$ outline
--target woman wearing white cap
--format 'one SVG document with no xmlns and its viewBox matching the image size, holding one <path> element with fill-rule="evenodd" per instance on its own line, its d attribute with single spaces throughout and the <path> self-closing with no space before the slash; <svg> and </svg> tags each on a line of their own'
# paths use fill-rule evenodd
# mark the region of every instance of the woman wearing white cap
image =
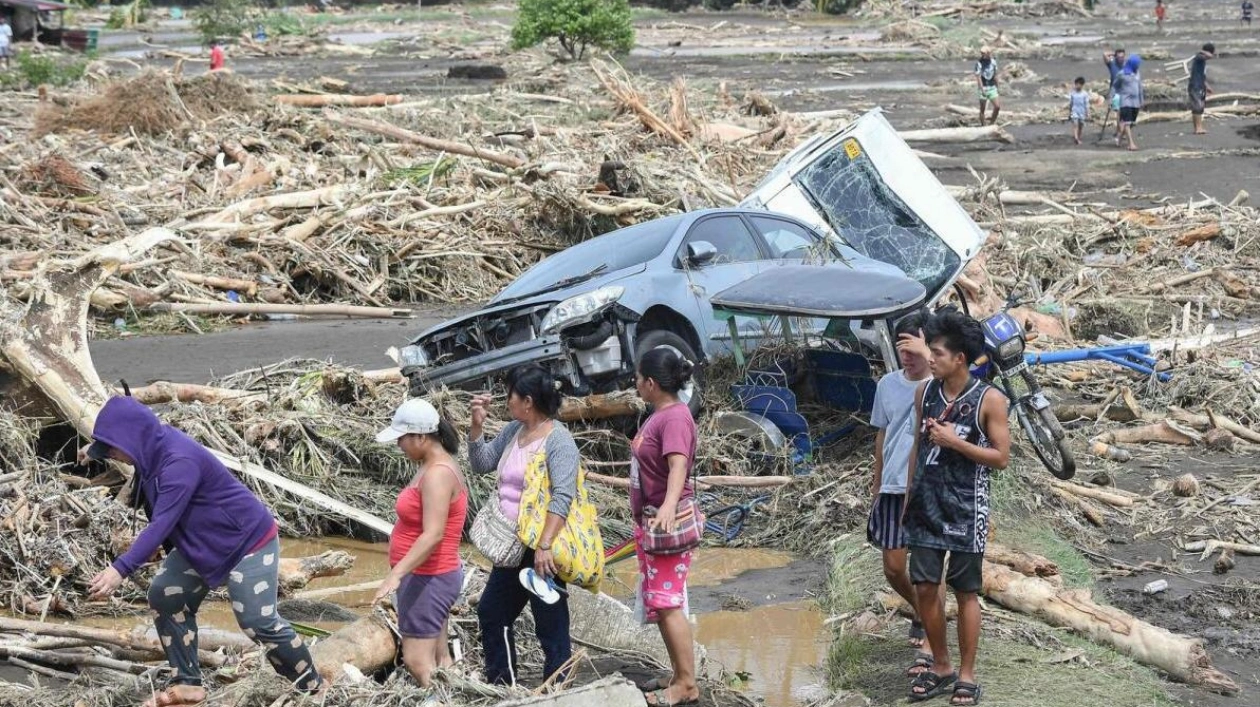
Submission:
<svg viewBox="0 0 1260 707">
<path fill-rule="evenodd" d="M 391 424 L 377 435 L 378 443 L 395 443 L 419 468 L 414 478 L 401 492 L 396 503 L 397 521 L 391 534 L 389 553 L 391 572 L 380 586 L 374 601 L 379 601 L 397 590 L 396 605 L 404 665 L 422 687 L 428 687 L 433 670 L 453 663 L 446 644 L 448 615 L 462 588 L 462 565 L 458 551 L 467 510 L 467 492 L 454 456 L 459 450 L 458 434 L 426 400 L 414 399 L 404 402 L 395 413 Z"/>
</svg>

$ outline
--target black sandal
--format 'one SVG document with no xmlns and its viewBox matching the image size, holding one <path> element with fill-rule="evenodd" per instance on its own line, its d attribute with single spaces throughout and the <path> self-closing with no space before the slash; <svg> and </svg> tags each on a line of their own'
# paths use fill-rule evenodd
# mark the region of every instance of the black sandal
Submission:
<svg viewBox="0 0 1260 707">
<path fill-rule="evenodd" d="M 924 625 L 918 620 L 914 618 L 911 622 L 907 638 L 911 639 L 911 646 L 917 648 L 921 648 L 926 637 L 926 633 Z M 916 639 L 919 643 L 913 643 Z"/>
<path fill-rule="evenodd" d="M 980 704 L 982 692 L 981 685 L 962 681 L 957 681 L 954 685 L 950 704 L 956 707 L 969 707 Z M 966 703 L 957 702 L 960 700 L 971 700 Z"/>
<path fill-rule="evenodd" d="M 957 674 L 953 672 L 944 676 L 939 675 L 929 670 L 919 675 L 912 684 L 908 698 L 910 702 L 919 702 L 929 700 L 942 694 L 957 681 Z M 914 692 L 916 687 L 921 688 L 924 692 Z"/>
<path fill-rule="evenodd" d="M 907 669 L 906 676 L 911 679 L 915 679 L 924 672 L 929 672 L 934 665 L 934 659 L 932 654 L 918 651 L 911 666 Z"/>
</svg>

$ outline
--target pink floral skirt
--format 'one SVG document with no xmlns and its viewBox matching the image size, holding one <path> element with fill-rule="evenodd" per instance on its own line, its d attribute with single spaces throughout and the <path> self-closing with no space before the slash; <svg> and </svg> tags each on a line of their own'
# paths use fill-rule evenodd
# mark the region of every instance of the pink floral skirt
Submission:
<svg viewBox="0 0 1260 707">
<path fill-rule="evenodd" d="M 692 562 L 694 551 L 670 555 L 653 555 L 643 552 L 640 543 L 643 533 L 642 529 L 635 527 L 636 553 L 640 575 L 639 591 L 645 611 L 647 623 L 656 623 L 659 617 L 659 610 L 685 608 L 686 600 L 686 583 Z"/>
</svg>

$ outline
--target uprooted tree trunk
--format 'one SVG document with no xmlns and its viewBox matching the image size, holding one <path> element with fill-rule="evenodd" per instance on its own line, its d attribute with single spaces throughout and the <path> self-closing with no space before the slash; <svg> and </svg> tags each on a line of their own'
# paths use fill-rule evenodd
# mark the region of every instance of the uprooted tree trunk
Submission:
<svg viewBox="0 0 1260 707">
<path fill-rule="evenodd" d="M 319 555 L 297 558 L 281 558 L 279 568 L 279 583 L 282 591 L 287 593 L 302 589 L 312 580 L 317 578 L 341 576 L 351 569 L 355 562 L 355 557 L 343 551 L 328 551 Z"/>
<path fill-rule="evenodd" d="M 1140 662 L 1161 669 L 1177 679 L 1223 694 L 1235 694 L 1239 688 L 1228 676 L 1214 668 L 1201 640 L 1180 635 L 1142 621 L 1127 613 L 1114 608 L 1096 604 L 1087 590 L 1064 590 L 1042 579 L 1026 576 L 1001 565 L 984 563 L 984 594 L 1009 609 L 1031 615 L 1052 625 L 1073 629 L 1096 643 L 1111 646 Z"/>
</svg>

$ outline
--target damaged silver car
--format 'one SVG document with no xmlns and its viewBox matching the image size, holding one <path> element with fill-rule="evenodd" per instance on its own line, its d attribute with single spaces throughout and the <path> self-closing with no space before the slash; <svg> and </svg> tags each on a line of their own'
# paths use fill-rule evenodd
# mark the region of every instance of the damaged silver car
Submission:
<svg viewBox="0 0 1260 707">
<path fill-rule="evenodd" d="M 923 284 L 930 303 L 942 296 L 983 242 L 984 235 L 879 113 L 873 111 L 844 130 L 807 143 L 783 159 L 740 208 L 694 211 L 631 226 L 590 240 L 544 259 L 495 296 L 483 309 L 425 331 L 399 353 L 414 396 L 442 386 L 481 389 L 516 366 L 535 362 L 551 370 L 572 396 L 626 389 L 632 385 L 635 360 L 649 349 L 666 347 L 697 363 L 731 350 L 728 324 L 715 318 L 709 297 L 770 269 L 794 262 L 843 262 L 853 269 L 909 277 Z M 750 318 L 736 322 L 741 339 L 755 341 L 766 334 L 760 321 Z M 683 396 L 698 412 L 702 375 Z"/>
</svg>

